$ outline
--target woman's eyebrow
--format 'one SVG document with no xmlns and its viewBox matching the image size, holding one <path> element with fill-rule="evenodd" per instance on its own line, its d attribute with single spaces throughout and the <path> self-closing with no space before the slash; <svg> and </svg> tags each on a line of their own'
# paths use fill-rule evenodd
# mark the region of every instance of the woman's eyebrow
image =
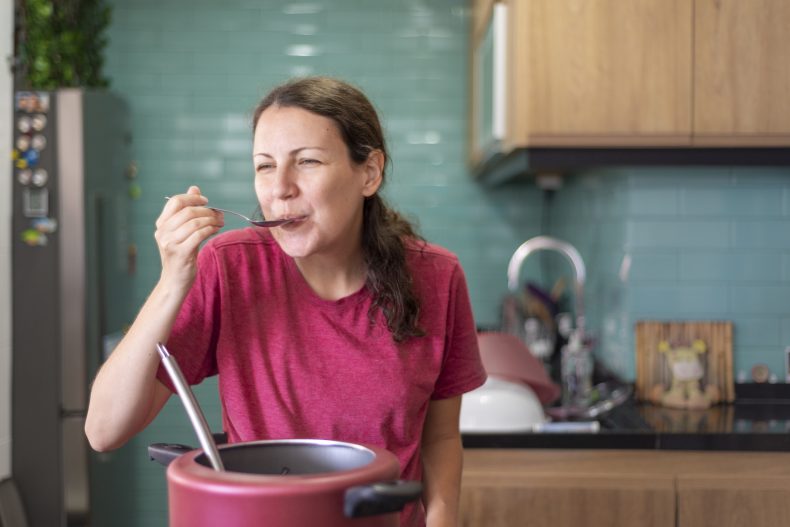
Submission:
<svg viewBox="0 0 790 527">
<path fill-rule="evenodd" d="M 325 148 L 317 146 L 304 146 L 306 147 L 301 147 L 293 150 L 289 152 L 289 155 L 294 155 L 298 153 L 303 150 L 315 149 L 318 150 L 326 150 Z M 272 155 L 264 152 L 257 152 L 252 155 L 257 156 L 273 157 Z"/>
</svg>

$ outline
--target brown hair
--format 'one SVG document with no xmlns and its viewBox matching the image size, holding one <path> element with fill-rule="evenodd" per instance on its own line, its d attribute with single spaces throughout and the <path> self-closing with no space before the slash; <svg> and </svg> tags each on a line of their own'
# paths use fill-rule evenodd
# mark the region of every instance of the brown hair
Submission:
<svg viewBox="0 0 790 527">
<path fill-rule="evenodd" d="M 422 241 L 412 225 L 398 213 L 389 207 L 381 196 L 377 193 L 366 198 L 363 207 L 362 247 L 367 270 L 366 284 L 373 294 L 374 301 L 368 314 L 372 321 L 376 309 L 381 309 L 394 340 L 401 343 L 411 337 L 426 335 L 418 325 L 420 303 L 413 289 L 412 278 L 407 268 L 405 242 L 407 238 Z M 254 131 L 261 115 L 269 106 L 297 107 L 331 119 L 336 124 L 348 149 L 351 160 L 357 164 L 365 162 L 372 151 L 378 150 L 383 153 L 385 161 L 382 176 L 382 186 L 386 180 L 386 169 L 390 160 L 379 118 L 372 104 L 360 90 L 345 82 L 327 77 L 308 77 L 290 81 L 273 89 L 255 108 L 252 125 Z"/>
</svg>

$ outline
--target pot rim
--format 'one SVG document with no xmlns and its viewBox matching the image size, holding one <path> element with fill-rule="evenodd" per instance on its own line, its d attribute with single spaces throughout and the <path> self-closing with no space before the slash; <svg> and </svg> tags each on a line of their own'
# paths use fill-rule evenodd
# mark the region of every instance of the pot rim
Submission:
<svg viewBox="0 0 790 527">
<path fill-rule="evenodd" d="M 211 488 L 214 492 L 227 492 L 242 493 L 246 490 L 257 495 L 264 488 L 267 494 L 276 494 L 280 492 L 290 495 L 303 493 L 308 494 L 329 486 L 345 488 L 357 485 L 395 479 L 399 477 L 401 471 L 399 461 L 393 453 L 381 447 L 365 444 L 323 439 L 273 439 L 227 444 L 218 446 L 219 451 L 248 447 L 274 445 L 292 445 L 297 444 L 345 447 L 372 453 L 374 458 L 366 465 L 353 469 L 314 474 L 292 475 L 268 475 L 226 471 L 219 472 L 194 460 L 199 456 L 204 455 L 204 451 L 199 448 L 189 451 L 175 459 L 167 468 L 167 478 L 170 483 L 187 486 L 198 486 L 204 490 Z"/>
<path fill-rule="evenodd" d="M 220 450 L 231 449 L 240 447 L 255 446 L 261 445 L 266 446 L 270 445 L 274 446 L 282 444 L 292 445 L 295 444 L 311 444 L 325 446 L 340 446 L 368 452 L 374 455 L 376 454 L 371 448 L 362 444 L 326 439 L 295 438 L 293 439 L 282 439 L 258 440 L 246 442 L 232 443 L 227 443 L 216 446 Z M 196 449 L 202 451 L 202 449 Z"/>
</svg>

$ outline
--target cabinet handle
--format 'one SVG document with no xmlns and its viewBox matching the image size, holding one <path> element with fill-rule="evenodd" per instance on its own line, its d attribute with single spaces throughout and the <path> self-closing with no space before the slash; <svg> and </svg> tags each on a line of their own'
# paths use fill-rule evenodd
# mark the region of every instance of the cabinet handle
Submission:
<svg viewBox="0 0 790 527">
<path fill-rule="evenodd" d="M 504 140 L 506 133 L 506 107 L 507 85 L 507 5 L 503 3 L 496 3 L 493 8 L 492 18 L 493 32 L 493 109 L 492 136 L 497 141 Z"/>
</svg>

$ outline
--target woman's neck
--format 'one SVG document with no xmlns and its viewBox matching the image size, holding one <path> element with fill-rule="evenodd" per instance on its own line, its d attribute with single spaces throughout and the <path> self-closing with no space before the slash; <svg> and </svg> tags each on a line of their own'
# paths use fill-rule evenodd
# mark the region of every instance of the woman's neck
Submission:
<svg viewBox="0 0 790 527">
<path fill-rule="evenodd" d="M 300 272 L 313 291 L 320 297 L 326 300 L 337 300 L 357 292 L 366 283 L 367 269 L 361 248 L 351 254 L 339 256 L 313 255 L 307 258 L 301 258 L 295 259 L 295 263 Z"/>
</svg>

